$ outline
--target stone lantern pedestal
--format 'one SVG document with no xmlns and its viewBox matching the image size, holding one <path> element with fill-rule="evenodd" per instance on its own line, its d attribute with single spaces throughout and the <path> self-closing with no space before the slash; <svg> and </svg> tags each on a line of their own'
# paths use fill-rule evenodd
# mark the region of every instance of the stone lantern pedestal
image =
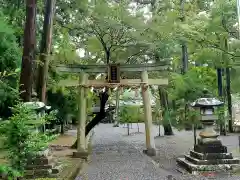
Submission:
<svg viewBox="0 0 240 180">
<path fill-rule="evenodd" d="M 189 154 L 185 155 L 184 158 L 178 158 L 177 161 L 178 165 L 193 174 L 198 174 L 202 172 L 223 171 L 227 171 L 239 166 L 240 160 L 233 158 L 232 154 L 227 152 L 227 147 L 221 144 L 223 143 L 218 138 L 218 133 L 214 129 L 214 122 L 218 119 L 217 115 L 214 115 L 214 107 L 223 105 L 224 103 L 214 98 L 200 98 L 191 104 L 192 107 L 200 108 L 201 116 L 201 121 L 204 127 L 204 128 L 199 134 L 199 138 L 196 145 L 195 145 L 193 150 L 191 150 Z"/>
</svg>

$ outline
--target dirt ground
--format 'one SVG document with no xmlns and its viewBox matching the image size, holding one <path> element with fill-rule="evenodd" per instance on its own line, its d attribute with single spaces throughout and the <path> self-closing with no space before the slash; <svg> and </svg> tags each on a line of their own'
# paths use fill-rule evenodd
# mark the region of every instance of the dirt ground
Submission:
<svg viewBox="0 0 240 180">
<path fill-rule="evenodd" d="M 4 138 L 0 137 L 0 164 L 6 164 L 7 162 L 5 156 L 6 158 L 6 152 L 2 149 L 3 147 L 3 139 Z"/>
<path fill-rule="evenodd" d="M 70 146 L 75 142 L 76 138 L 76 137 L 70 134 L 63 134 L 65 135 L 61 135 L 56 138 L 56 139 L 51 142 L 50 141 L 50 146 L 54 146 L 59 145 L 68 147 L 72 147 Z"/>
</svg>

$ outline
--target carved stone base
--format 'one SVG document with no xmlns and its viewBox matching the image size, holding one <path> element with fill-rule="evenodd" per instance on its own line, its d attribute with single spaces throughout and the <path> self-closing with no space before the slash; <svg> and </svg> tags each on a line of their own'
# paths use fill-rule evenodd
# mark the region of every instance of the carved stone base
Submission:
<svg viewBox="0 0 240 180">
<path fill-rule="evenodd" d="M 239 162 L 239 159 L 215 159 L 203 160 L 195 158 L 190 155 L 185 155 L 185 159 L 192 163 L 196 165 L 212 165 L 227 164 L 239 164 L 240 160 Z"/>
<path fill-rule="evenodd" d="M 227 147 L 222 145 L 206 144 L 199 144 L 194 146 L 194 151 L 201 153 L 227 153 Z"/>
<path fill-rule="evenodd" d="M 201 153 L 194 151 L 190 151 L 190 154 L 185 156 L 184 158 L 178 158 L 177 161 L 178 165 L 185 170 L 190 173 L 195 174 L 200 174 L 203 172 L 224 172 L 233 170 L 236 168 L 240 168 L 240 160 L 233 157 L 231 153 Z"/>
<path fill-rule="evenodd" d="M 236 168 L 239 168 L 240 166 L 239 164 L 230 164 L 232 163 L 227 164 L 209 165 L 198 165 L 188 161 L 187 159 L 183 158 L 178 158 L 177 161 L 178 165 L 182 168 L 188 172 L 192 174 L 200 174 L 204 172 L 225 172 L 233 170 Z"/>
<path fill-rule="evenodd" d="M 154 148 L 149 149 L 143 150 L 143 153 L 149 156 L 156 156 L 156 149 Z"/>
<path fill-rule="evenodd" d="M 233 159 L 232 153 L 209 153 L 207 154 L 201 153 L 191 150 L 190 152 L 190 156 L 196 158 L 196 159 L 205 160 L 220 159 Z"/>
<path fill-rule="evenodd" d="M 83 151 L 79 152 L 73 152 L 73 157 L 76 158 L 82 158 L 80 159 L 88 160 L 89 156 L 89 153 L 86 151 Z"/>
</svg>

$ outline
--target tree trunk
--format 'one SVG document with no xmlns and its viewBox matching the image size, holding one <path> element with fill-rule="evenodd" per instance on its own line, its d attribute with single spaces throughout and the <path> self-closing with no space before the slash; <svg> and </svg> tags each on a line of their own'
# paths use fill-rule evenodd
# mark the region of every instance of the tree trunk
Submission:
<svg viewBox="0 0 240 180">
<path fill-rule="evenodd" d="M 128 121 L 127 124 L 127 134 L 130 135 L 130 125 Z"/>
<path fill-rule="evenodd" d="M 110 62 L 110 49 L 104 48 L 105 49 L 106 59 L 107 64 L 111 63 Z"/>
<path fill-rule="evenodd" d="M 161 130 L 161 126 L 160 121 L 162 120 L 159 120 L 158 129 L 158 135 L 160 138 L 161 134 L 161 132 L 160 134 Z"/>
<path fill-rule="evenodd" d="M 186 122 L 185 129 L 187 131 L 192 130 L 192 124 L 189 124 L 189 109 L 187 101 L 185 104 L 184 113 L 184 121 Z"/>
<path fill-rule="evenodd" d="M 226 90 L 227 102 L 228 108 L 229 122 L 228 124 L 229 132 L 231 132 L 232 134 L 233 130 L 232 114 L 232 105 L 231 90 L 231 81 L 230 72 L 230 68 L 228 68 L 230 67 L 226 68 Z"/>
<path fill-rule="evenodd" d="M 35 22 L 36 24 L 36 4 L 37 4 L 36 0 L 27 0 L 26 3 L 26 18 L 24 34 L 24 44 L 22 61 L 20 79 L 20 85 L 19 89 L 21 98 L 24 102 L 31 101 L 32 90 L 33 76 L 33 64 L 35 57 L 36 37 Z"/>
<path fill-rule="evenodd" d="M 197 143 L 197 139 L 196 128 L 196 124 L 193 124 L 193 128 L 194 138 L 194 145 L 198 144 Z"/>
<path fill-rule="evenodd" d="M 139 123 L 137 121 L 137 125 L 138 133 L 140 132 Z"/>
<path fill-rule="evenodd" d="M 39 101 L 45 102 L 46 100 L 46 88 L 48 72 L 49 61 L 48 54 L 49 56 L 51 50 L 52 32 L 53 20 L 55 4 L 55 0 L 47 0 L 46 2 L 45 9 L 45 13 L 43 29 L 42 37 L 41 41 L 40 54 L 40 64 L 38 64 L 38 70 L 37 90 L 38 98 L 41 100 Z"/>
<path fill-rule="evenodd" d="M 101 94 L 100 95 L 100 112 L 96 114 L 96 116 L 89 122 L 85 128 L 85 136 L 87 136 L 92 129 L 102 120 L 106 117 L 105 107 L 106 103 L 108 100 L 109 96 L 107 90 Z M 73 143 L 72 148 L 77 148 L 77 139 L 74 144 Z"/>
<path fill-rule="evenodd" d="M 187 46 L 185 42 L 182 42 L 182 74 L 185 74 L 187 72 L 188 66 L 188 59 Z"/>
<path fill-rule="evenodd" d="M 217 68 L 217 74 L 218 90 L 218 94 L 220 99 L 222 100 L 223 98 L 223 85 L 222 72 L 222 68 Z M 219 116 L 220 121 L 221 119 L 220 124 L 220 134 L 223 135 L 225 134 L 225 129 L 224 131 L 223 125 L 222 118 L 224 118 L 223 116 L 225 115 L 221 113 Z"/>
<path fill-rule="evenodd" d="M 163 117 L 164 119 L 167 112 L 168 114 L 168 103 L 167 96 L 166 92 L 163 91 L 161 87 L 159 87 L 158 90 L 159 92 L 160 102 L 163 109 Z M 164 131 L 164 135 L 173 135 L 173 133 L 171 125 L 169 121 L 169 119 L 167 123 L 163 123 Z"/>
<path fill-rule="evenodd" d="M 185 74 L 187 72 L 188 68 L 188 57 L 187 46 L 185 41 L 182 41 L 182 74 Z M 181 21 L 183 22 L 185 21 L 184 8 L 185 1 L 184 0 L 180 0 L 181 12 Z"/>
</svg>

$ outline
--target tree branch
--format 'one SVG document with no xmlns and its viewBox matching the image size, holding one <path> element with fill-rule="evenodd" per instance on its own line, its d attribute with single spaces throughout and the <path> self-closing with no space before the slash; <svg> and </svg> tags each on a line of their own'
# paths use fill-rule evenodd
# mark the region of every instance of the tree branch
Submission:
<svg viewBox="0 0 240 180">
<path fill-rule="evenodd" d="M 237 34 L 236 36 L 237 32 L 233 32 L 229 31 L 229 28 L 228 30 L 226 23 L 226 21 L 223 17 L 222 22 L 222 26 L 225 31 L 231 36 L 232 36 L 237 39 L 238 39 Z"/>
</svg>

